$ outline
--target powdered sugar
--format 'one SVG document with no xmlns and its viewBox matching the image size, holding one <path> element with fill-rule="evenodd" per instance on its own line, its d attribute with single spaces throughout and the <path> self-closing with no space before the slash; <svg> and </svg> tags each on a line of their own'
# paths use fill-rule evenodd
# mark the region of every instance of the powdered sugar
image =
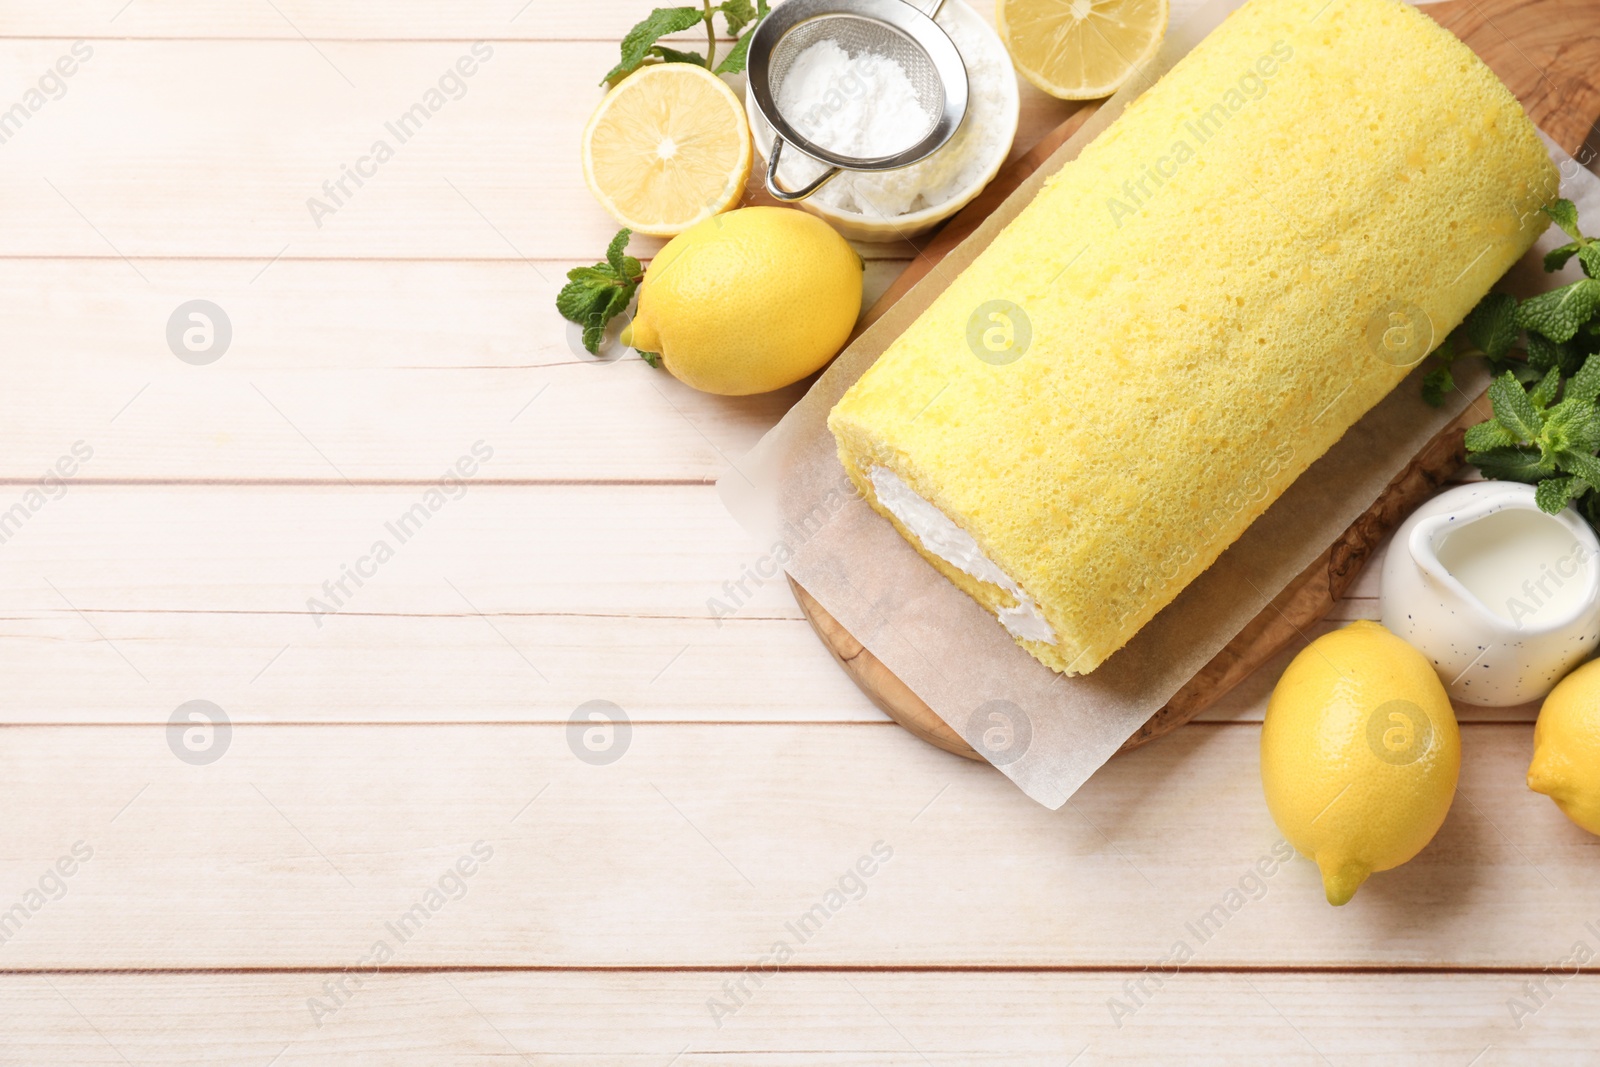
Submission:
<svg viewBox="0 0 1600 1067">
<path fill-rule="evenodd" d="M 930 128 L 935 118 L 921 107 L 915 90 L 903 67 L 894 59 L 867 51 L 853 57 L 836 42 L 825 38 L 801 51 L 784 78 L 777 97 L 777 108 L 798 131 L 822 147 L 846 157 L 871 158 L 889 157 L 914 145 Z"/>
</svg>

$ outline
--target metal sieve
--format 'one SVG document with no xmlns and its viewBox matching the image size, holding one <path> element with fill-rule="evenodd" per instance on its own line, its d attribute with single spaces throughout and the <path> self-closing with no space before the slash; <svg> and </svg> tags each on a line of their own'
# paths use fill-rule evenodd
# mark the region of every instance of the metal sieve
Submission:
<svg viewBox="0 0 1600 1067">
<path fill-rule="evenodd" d="M 945 144 L 961 124 L 968 106 L 968 81 L 965 63 L 947 33 L 933 20 L 944 0 L 930 0 L 925 9 L 903 0 L 787 0 L 773 8 L 753 32 L 748 57 L 749 86 L 758 110 L 775 131 L 766 174 L 767 189 L 783 202 L 803 201 L 844 170 L 879 172 L 905 167 L 923 160 Z M 866 55 L 894 61 L 903 68 L 929 121 L 914 144 L 894 154 L 871 158 L 843 155 L 810 139 L 798 125 L 800 116 L 785 116 L 776 105 L 780 88 L 802 51 L 823 40 L 833 40 L 854 60 Z M 829 167 L 820 177 L 797 190 L 783 189 L 776 174 L 785 143 Z"/>
</svg>

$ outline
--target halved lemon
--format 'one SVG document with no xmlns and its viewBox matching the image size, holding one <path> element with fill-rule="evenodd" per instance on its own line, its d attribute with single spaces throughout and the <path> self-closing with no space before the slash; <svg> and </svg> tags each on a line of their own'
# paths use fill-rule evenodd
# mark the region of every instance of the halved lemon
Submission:
<svg viewBox="0 0 1600 1067">
<path fill-rule="evenodd" d="M 702 220 L 735 206 L 742 196 L 752 163 L 752 142 L 744 107 L 723 80 L 704 68 L 690 63 L 663 63 L 645 68 L 627 77 L 604 97 L 584 130 L 582 149 L 585 177 L 593 195 L 624 226 L 644 235 L 673 237 Z"/>
<path fill-rule="evenodd" d="M 1018 71 L 1036 87 L 1060 99 L 1079 100 L 1103 98 L 1118 90 L 1132 72 L 1157 52 L 1170 17 L 1168 0 L 997 0 L 997 27 Z"/>
</svg>

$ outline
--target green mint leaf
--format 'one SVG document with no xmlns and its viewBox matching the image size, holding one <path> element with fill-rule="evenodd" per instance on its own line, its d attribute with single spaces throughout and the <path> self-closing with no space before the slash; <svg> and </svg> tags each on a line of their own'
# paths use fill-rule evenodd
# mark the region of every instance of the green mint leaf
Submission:
<svg viewBox="0 0 1600 1067">
<path fill-rule="evenodd" d="M 717 74 L 737 74 L 743 72 L 746 68 L 751 40 L 757 24 L 771 12 L 768 0 L 756 0 L 753 12 L 747 0 L 724 0 L 721 9 L 728 20 L 730 31 L 739 37 L 728 54 L 716 68 Z M 743 32 L 740 36 L 739 27 L 743 27 Z"/>
<path fill-rule="evenodd" d="M 1468 316 L 1464 326 L 1471 343 L 1492 360 L 1501 359 L 1514 344 L 1520 331 L 1516 321 L 1517 301 L 1515 297 L 1505 293 L 1490 293 L 1484 297 Z"/>
<path fill-rule="evenodd" d="M 569 281 L 586 283 L 593 286 L 605 287 L 618 283 L 621 279 L 608 264 L 602 263 L 591 267 L 580 267 L 570 270 L 567 276 Z"/>
<path fill-rule="evenodd" d="M 558 294 L 556 302 L 557 310 L 565 319 L 582 325 L 586 323 L 596 307 L 609 298 L 601 295 L 606 291 L 582 281 L 573 281 L 564 286 Z"/>
<path fill-rule="evenodd" d="M 605 330 L 605 323 L 601 314 L 596 313 L 584 327 L 582 334 L 582 342 L 586 350 L 592 355 L 598 355 L 598 349 L 604 338 Z"/>
<path fill-rule="evenodd" d="M 1559 367 L 1563 374 L 1571 375 L 1577 371 L 1578 357 L 1567 345 L 1552 341 L 1538 333 L 1530 333 L 1527 338 L 1527 365 L 1542 373 L 1554 367 Z"/>
<path fill-rule="evenodd" d="M 1572 257 L 1578 254 L 1583 246 L 1573 242 L 1553 250 L 1546 254 L 1544 258 L 1544 269 L 1548 272 L 1558 271 L 1565 267 Z"/>
<path fill-rule="evenodd" d="M 625 312 L 634 294 L 635 286 L 620 286 L 611 290 L 610 299 L 603 309 L 603 317 L 606 322 L 615 317 Z"/>
<path fill-rule="evenodd" d="M 612 319 L 625 311 L 632 298 L 634 286 L 614 286 L 596 292 L 594 302 L 586 315 L 580 323 L 583 327 L 582 341 L 586 350 L 593 355 L 597 355 L 608 325 Z"/>
<path fill-rule="evenodd" d="M 706 66 L 706 59 L 702 54 L 692 51 L 682 51 L 660 45 L 652 46 L 651 54 L 664 62 L 673 63 L 686 63 L 702 67 Z"/>
<path fill-rule="evenodd" d="M 1523 328 L 1539 333 L 1556 342 L 1568 342 L 1600 309 L 1600 280 L 1585 278 L 1579 281 L 1524 301 L 1516 310 L 1517 324 Z"/>
<path fill-rule="evenodd" d="M 1563 510 L 1574 496 L 1586 486 L 1581 479 L 1571 476 L 1557 476 L 1547 478 L 1539 482 L 1536 488 L 1535 501 L 1543 513 L 1556 514 Z"/>
<path fill-rule="evenodd" d="M 559 293 L 555 294 L 555 309 L 572 322 L 581 323 L 593 307 L 604 303 L 617 280 L 611 274 L 611 269 L 602 264 L 592 267 L 575 267 L 566 273 L 566 284 Z"/>
<path fill-rule="evenodd" d="M 661 356 L 655 353 L 640 351 L 638 353 L 642 360 L 655 369 L 660 369 L 662 365 Z"/>
<path fill-rule="evenodd" d="M 1600 460 L 1591 454 L 1572 450 L 1565 450 L 1557 454 L 1556 459 L 1558 468 L 1577 475 L 1591 485 L 1600 484 Z"/>
<path fill-rule="evenodd" d="M 1559 369 L 1551 368 L 1542 377 L 1538 379 L 1535 388 L 1529 392 L 1529 398 L 1535 407 L 1542 411 L 1550 407 L 1555 400 L 1561 388 L 1562 378 Z"/>
<path fill-rule="evenodd" d="M 1593 405 L 1600 396 L 1600 355 L 1591 355 L 1584 362 L 1582 366 L 1566 385 L 1566 398 L 1576 399 Z"/>
<path fill-rule="evenodd" d="M 1496 420 L 1519 441 L 1532 442 L 1537 439 L 1544 423 L 1525 390 L 1510 371 L 1490 382 L 1488 393 Z"/>
<path fill-rule="evenodd" d="M 694 7 L 676 7 L 672 8 L 658 8 L 631 29 L 621 42 L 621 60 L 602 80 L 604 84 L 612 84 L 638 69 L 650 54 L 651 49 L 661 37 L 688 30 L 702 24 L 706 18 L 702 9 Z"/>
<path fill-rule="evenodd" d="M 1470 454 L 1467 458 L 1488 478 L 1534 483 L 1554 473 L 1554 466 L 1542 458 L 1536 449 L 1523 446 L 1514 446 Z"/>
<path fill-rule="evenodd" d="M 1575 450 L 1592 453 L 1600 450 L 1600 413 L 1590 405 L 1583 405 L 1582 418 L 1574 420 L 1574 425 L 1568 429 L 1567 435 Z"/>
<path fill-rule="evenodd" d="M 746 67 L 751 39 L 753 30 L 744 34 L 734 45 L 727 55 L 716 68 L 716 74 L 735 74 L 743 72 Z"/>
<path fill-rule="evenodd" d="M 1493 419 L 1471 426 L 1465 433 L 1465 447 L 1472 452 L 1485 452 L 1493 449 L 1509 447 L 1517 443 L 1513 435 Z"/>
<path fill-rule="evenodd" d="M 1548 454 L 1568 450 L 1592 453 L 1600 446 L 1600 421 L 1593 403 L 1577 397 L 1568 397 L 1547 412 L 1539 443 L 1540 447 Z"/>
<path fill-rule="evenodd" d="M 625 251 L 631 237 L 631 229 L 623 228 L 616 233 L 608 246 L 605 254 L 606 262 L 616 274 L 619 280 L 630 278 L 624 258 Z"/>
<path fill-rule="evenodd" d="M 1591 241 L 1583 246 L 1578 253 L 1579 260 L 1586 275 L 1591 278 L 1600 278 L 1600 242 Z"/>
<path fill-rule="evenodd" d="M 743 28 L 760 17 L 749 0 L 724 0 L 716 7 L 724 16 L 729 34 L 737 38 Z"/>
<path fill-rule="evenodd" d="M 1449 393 L 1455 389 L 1453 376 L 1448 366 L 1441 366 L 1429 371 L 1424 377 L 1421 388 L 1424 401 L 1434 408 L 1441 407 Z"/>
<path fill-rule="evenodd" d="M 1552 219 L 1565 233 L 1575 241 L 1582 241 L 1582 235 L 1578 227 L 1578 218 L 1576 206 L 1572 201 L 1564 198 L 1541 208 L 1542 212 Z"/>
</svg>

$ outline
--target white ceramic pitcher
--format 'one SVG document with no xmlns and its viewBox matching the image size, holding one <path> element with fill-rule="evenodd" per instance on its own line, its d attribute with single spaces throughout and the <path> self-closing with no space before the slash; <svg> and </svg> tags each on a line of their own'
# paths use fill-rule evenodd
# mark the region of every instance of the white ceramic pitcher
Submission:
<svg viewBox="0 0 1600 1067">
<path fill-rule="evenodd" d="M 1476 706 L 1511 706 L 1539 699 L 1600 645 L 1600 544 L 1592 528 L 1569 508 L 1555 516 L 1539 511 L 1531 485 L 1487 480 L 1451 489 L 1423 505 L 1398 529 L 1383 565 L 1381 615 L 1384 626 L 1425 653 L 1453 698 Z"/>
</svg>

